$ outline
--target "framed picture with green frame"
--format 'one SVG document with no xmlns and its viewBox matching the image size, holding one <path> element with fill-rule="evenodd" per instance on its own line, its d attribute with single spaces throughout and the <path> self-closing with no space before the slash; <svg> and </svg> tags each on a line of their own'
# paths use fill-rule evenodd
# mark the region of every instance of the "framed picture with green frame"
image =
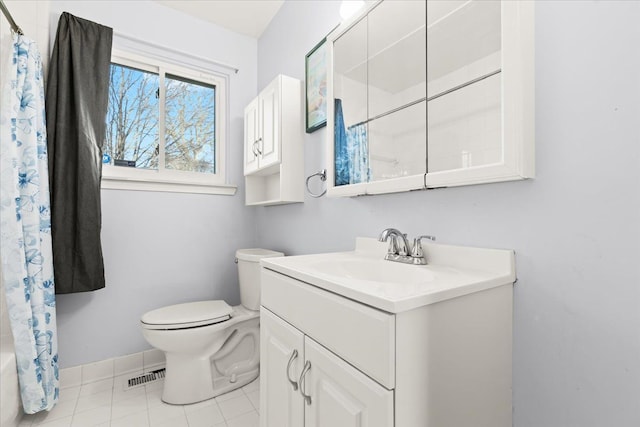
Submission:
<svg viewBox="0 0 640 427">
<path fill-rule="evenodd" d="M 326 126 L 327 102 L 327 61 L 326 36 L 305 56 L 305 102 L 306 132 L 311 133 L 322 127 Z"/>
</svg>

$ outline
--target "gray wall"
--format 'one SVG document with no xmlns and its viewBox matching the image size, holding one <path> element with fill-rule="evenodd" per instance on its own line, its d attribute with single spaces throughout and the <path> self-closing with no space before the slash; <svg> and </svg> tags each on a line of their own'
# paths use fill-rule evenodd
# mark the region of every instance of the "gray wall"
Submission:
<svg viewBox="0 0 640 427">
<path fill-rule="evenodd" d="M 376 236 L 384 227 L 396 227 L 410 234 L 435 234 L 442 243 L 515 249 L 518 281 L 515 287 L 514 331 L 514 425 L 518 427 L 640 426 L 640 154 L 640 25 L 640 1 L 550 1 L 538 2 L 536 12 L 536 141 L 537 179 L 526 181 L 367 197 L 334 199 L 306 197 L 305 204 L 258 208 L 258 244 L 282 250 L 290 255 L 351 249 L 356 236 Z M 258 87 L 263 88 L 278 72 L 304 79 L 304 55 L 339 21 L 338 2 L 286 2 L 258 44 Z M 305 175 L 328 166 L 324 155 L 326 128 L 305 137 Z"/>
<path fill-rule="evenodd" d="M 183 14 L 150 1 L 115 2 L 111 1 L 52 1 L 50 18 L 51 44 L 54 39 L 59 15 L 63 11 L 112 27 L 115 31 L 157 44 L 214 60 L 238 66 L 241 72 L 230 76 L 229 178 L 231 184 L 240 185 L 236 196 L 225 196 L 110 190 L 102 190 L 103 227 L 102 234 L 107 285 L 105 289 L 83 294 L 58 295 L 57 302 L 60 364 L 63 368 L 136 352 L 150 348 L 142 336 L 139 325 L 139 317 L 148 310 L 170 304 L 205 299 L 223 299 L 232 304 L 240 303 L 234 256 L 236 248 L 254 246 L 255 234 L 254 210 L 244 208 L 244 183 L 242 167 L 243 108 L 256 94 L 257 68 L 257 41 Z"/>
</svg>

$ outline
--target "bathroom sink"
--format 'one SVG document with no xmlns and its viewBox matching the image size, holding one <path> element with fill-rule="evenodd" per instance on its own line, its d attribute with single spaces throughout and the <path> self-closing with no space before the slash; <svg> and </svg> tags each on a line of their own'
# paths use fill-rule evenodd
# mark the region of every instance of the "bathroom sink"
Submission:
<svg viewBox="0 0 640 427">
<path fill-rule="evenodd" d="M 339 260 L 324 260 L 309 266 L 314 269 L 320 274 L 339 277 L 356 280 L 361 280 L 382 283 L 394 283 L 413 284 L 426 283 L 434 280 L 434 274 L 427 267 L 403 264 L 390 262 L 383 259 L 374 259 L 362 257 L 355 257 Z"/>
<path fill-rule="evenodd" d="M 507 284 L 512 284 L 515 280 L 514 252 L 507 250 L 474 248 L 427 243 L 422 245 L 428 265 L 412 265 L 384 260 L 388 245 L 371 238 L 357 238 L 355 251 L 279 257 L 260 260 L 262 267 L 390 313 L 397 313 L 467 294 Z"/>
</svg>

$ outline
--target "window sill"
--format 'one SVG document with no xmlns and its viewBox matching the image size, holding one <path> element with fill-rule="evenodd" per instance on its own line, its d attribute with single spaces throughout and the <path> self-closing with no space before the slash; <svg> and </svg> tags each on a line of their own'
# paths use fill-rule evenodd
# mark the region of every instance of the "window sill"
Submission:
<svg viewBox="0 0 640 427">
<path fill-rule="evenodd" d="M 131 178 L 108 176 L 102 175 L 101 189 L 106 190 L 124 190 L 139 191 L 162 192 L 188 193 L 201 194 L 226 195 L 233 196 L 236 192 L 238 186 L 225 184 L 216 184 L 181 181 L 157 180 L 150 180 Z"/>
</svg>

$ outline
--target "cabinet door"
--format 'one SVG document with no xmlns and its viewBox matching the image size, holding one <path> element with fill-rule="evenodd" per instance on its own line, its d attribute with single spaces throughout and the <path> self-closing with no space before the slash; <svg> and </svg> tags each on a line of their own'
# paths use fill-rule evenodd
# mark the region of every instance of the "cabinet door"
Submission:
<svg viewBox="0 0 640 427">
<path fill-rule="evenodd" d="M 393 398 L 393 392 L 383 387 L 308 337 L 305 337 L 305 355 L 310 368 L 304 377 L 302 387 L 304 392 L 311 397 L 311 402 L 306 401 L 305 410 L 305 427 L 326 427 L 330 426 L 351 427 L 386 427 L 393 426 L 394 421 Z"/>
<path fill-rule="evenodd" d="M 260 119 L 260 132 L 259 141 L 260 163 L 259 167 L 263 168 L 280 162 L 280 84 L 280 78 L 276 79 L 260 93 L 259 97 Z"/>
<path fill-rule="evenodd" d="M 260 423 L 261 427 L 304 427 L 304 403 L 297 384 L 304 360 L 303 335 L 300 331 L 290 325 L 263 307 L 261 307 L 261 346 L 260 350 L 261 358 Z M 296 382 L 296 391 L 291 381 Z"/>
<path fill-rule="evenodd" d="M 534 177 L 535 92 L 534 58 L 535 14 L 535 1 L 471 1 L 459 6 L 449 2 L 428 2 L 428 44 L 427 51 L 428 77 L 428 171 L 425 182 L 427 187 L 434 188 L 514 180 Z"/>
<path fill-rule="evenodd" d="M 247 175 L 258 168 L 258 154 L 257 150 L 258 146 L 259 132 L 258 98 L 256 98 L 245 108 L 244 115 L 244 174 Z"/>
</svg>

